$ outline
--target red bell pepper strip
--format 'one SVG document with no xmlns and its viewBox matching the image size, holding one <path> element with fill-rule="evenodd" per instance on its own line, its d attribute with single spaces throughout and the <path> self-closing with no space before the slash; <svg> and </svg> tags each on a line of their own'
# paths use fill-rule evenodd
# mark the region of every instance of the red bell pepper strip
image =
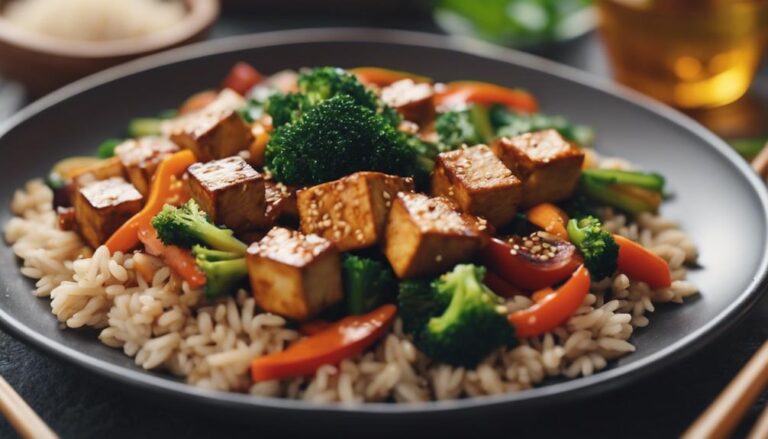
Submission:
<svg viewBox="0 0 768 439">
<path fill-rule="evenodd" d="M 582 304 L 590 288 L 590 278 L 588 270 L 582 265 L 576 270 L 568 281 L 552 293 L 538 295 L 539 301 L 529 308 L 511 313 L 508 318 L 516 329 L 516 335 L 520 337 L 531 337 L 543 334 L 566 322 L 578 309 Z"/>
<path fill-rule="evenodd" d="M 330 321 L 324 320 L 319 319 L 306 322 L 299 325 L 298 330 L 302 335 L 306 336 L 310 336 L 315 335 L 321 332 L 326 329 L 334 323 Z"/>
<path fill-rule="evenodd" d="M 357 77 L 360 82 L 367 85 L 375 85 L 379 87 L 384 87 L 390 85 L 395 82 L 405 79 L 410 79 L 417 83 L 433 83 L 431 78 L 408 72 L 376 67 L 359 67 L 348 70 Z"/>
<path fill-rule="evenodd" d="M 542 203 L 531 208 L 526 212 L 526 216 L 529 222 L 539 227 L 545 231 L 567 241 L 570 239 L 567 232 L 566 225 L 569 219 L 566 213 L 556 206 L 550 203 Z"/>
<path fill-rule="evenodd" d="M 670 287 L 672 282 L 670 269 L 666 261 L 634 241 L 619 235 L 614 235 L 614 240 L 619 247 L 618 266 L 618 271 L 623 273 L 632 279 L 644 282 L 652 288 L 666 288 Z"/>
<path fill-rule="evenodd" d="M 525 113 L 535 113 L 538 109 L 538 103 L 534 96 L 526 91 L 518 89 L 512 89 L 493 84 L 473 81 L 457 81 L 445 84 L 443 89 L 436 94 L 435 101 L 436 106 L 450 108 L 469 103 L 475 103 L 484 105 L 501 104 L 513 110 Z"/>
<path fill-rule="evenodd" d="M 244 62 L 239 62 L 234 65 L 222 83 L 222 88 L 229 88 L 243 96 L 244 96 L 257 84 L 262 81 L 263 77 L 254 67 Z"/>
<path fill-rule="evenodd" d="M 561 260 L 555 259 L 544 262 L 525 257 L 519 252 L 515 252 L 512 246 L 505 242 L 492 237 L 484 249 L 484 264 L 491 271 L 512 285 L 523 290 L 531 291 L 550 286 L 566 278 L 581 264 L 581 260 L 575 252 L 570 256 Z"/>
<path fill-rule="evenodd" d="M 309 375 L 315 372 L 320 366 L 328 364 L 336 364 L 361 352 L 382 336 L 395 317 L 397 309 L 394 305 L 386 304 L 367 314 L 347 317 L 333 324 L 312 336 L 303 339 L 291 345 L 284 351 L 257 358 L 252 361 L 251 368 L 252 379 L 256 382 Z"/>
<path fill-rule="evenodd" d="M 127 252 L 139 245 L 138 230 L 151 228 L 151 219 L 167 204 L 180 205 L 187 201 L 189 197 L 180 178 L 189 166 L 195 163 L 196 159 L 194 154 L 188 150 L 184 150 L 167 157 L 159 165 L 153 178 L 148 199 L 142 210 L 127 221 L 107 240 L 106 245 L 112 254 L 117 251 Z"/>
<path fill-rule="evenodd" d="M 493 291 L 496 295 L 507 298 L 510 298 L 516 295 L 524 294 L 521 290 L 517 288 L 498 275 L 490 271 L 487 271 L 483 281 L 484 284 Z"/>
<path fill-rule="evenodd" d="M 540 302 L 549 295 L 555 292 L 555 290 L 551 287 L 546 287 L 536 291 L 531 295 L 531 299 L 536 303 Z"/>
<path fill-rule="evenodd" d="M 191 288 L 202 288 L 206 283 L 206 276 L 198 267 L 194 257 L 190 251 L 177 246 L 166 246 L 157 236 L 155 229 L 150 226 L 149 228 L 143 228 L 138 231 L 138 237 L 145 247 L 146 251 L 150 254 L 161 257 L 171 270 L 187 282 Z"/>
</svg>

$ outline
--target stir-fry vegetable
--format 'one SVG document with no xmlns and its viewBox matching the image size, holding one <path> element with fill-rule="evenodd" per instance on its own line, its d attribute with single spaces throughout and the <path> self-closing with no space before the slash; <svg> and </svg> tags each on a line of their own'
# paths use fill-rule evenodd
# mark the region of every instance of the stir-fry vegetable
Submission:
<svg viewBox="0 0 768 439">
<path fill-rule="evenodd" d="M 161 162 L 156 171 L 148 199 L 142 210 L 121 226 L 109 239 L 105 244 L 113 254 L 115 251 L 128 252 L 139 244 L 138 231 L 150 229 L 152 219 L 166 204 L 177 205 L 184 203 L 189 197 L 185 190 L 180 178 L 189 166 L 195 163 L 196 159 L 192 151 L 186 150 L 174 154 L 168 157 Z"/>
<path fill-rule="evenodd" d="M 306 97 L 310 106 L 315 106 L 326 100 L 342 95 L 351 97 L 356 104 L 367 108 L 385 117 L 391 124 L 396 125 L 400 119 L 394 110 L 385 106 L 374 92 L 364 87 L 354 75 L 342 69 L 331 67 L 314 68 L 298 77 L 298 86 L 300 93 Z"/>
<path fill-rule="evenodd" d="M 153 227 L 157 230 L 159 238 L 167 245 L 175 245 L 190 248 L 196 244 L 203 244 L 217 250 L 231 252 L 241 255 L 245 253 L 247 246 L 236 238 L 231 230 L 220 228 L 210 222 L 206 213 L 201 210 L 199 206 L 193 199 L 178 208 L 168 204 L 152 220 Z"/>
<path fill-rule="evenodd" d="M 421 350 L 434 359 L 458 366 L 472 367 L 497 348 L 513 341 L 514 328 L 507 323 L 506 308 L 501 301 L 483 282 L 485 268 L 472 265 L 457 265 L 453 271 L 445 274 L 432 284 L 431 295 L 427 295 L 426 290 L 419 291 L 419 301 L 413 296 L 400 299 L 401 306 L 417 306 L 416 310 L 404 310 L 405 315 L 414 316 L 425 311 L 431 312 L 408 325 L 415 326 L 414 341 Z"/>
<path fill-rule="evenodd" d="M 585 217 L 580 219 L 572 219 L 568 222 L 567 229 L 570 240 L 578 249 L 583 256 L 585 265 L 589 270 L 592 276 L 596 281 L 612 275 L 616 271 L 619 249 L 610 233 L 602 229 L 602 225 L 598 219 L 593 217 Z"/>
<path fill-rule="evenodd" d="M 594 140 L 594 133 L 591 128 L 583 125 L 576 125 L 571 123 L 562 116 L 551 116 L 539 113 L 532 114 L 528 114 L 512 111 L 501 105 L 493 105 L 490 110 L 490 119 L 499 137 L 520 135 L 521 134 L 549 129 L 555 129 L 564 137 L 582 146 L 588 146 L 592 144 Z"/>
<path fill-rule="evenodd" d="M 533 224 L 563 240 L 569 240 L 568 233 L 566 229 L 566 225 L 569 219 L 566 213 L 561 209 L 550 203 L 543 203 L 530 208 L 526 213 L 527 219 Z"/>
<path fill-rule="evenodd" d="M 583 303 L 590 287 L 590 272 L 582 265 L 573 274 L 567 282 L 555 290 L 544 290 L 535 297 L 538 301 L 532 306 L 526 309 L 514 312 L 509 315 L 509 321 L 516 327 L 516 334 L 520 337 L 534 337 L 550 331 L 567 321 Z"/>
<path fill-rule="evenodd" d="M 397 287 L 397 283 L 391 269 L 384 262 L 349 254 L 343 258 L 342 269 L 347 310 L 349 314 L 356 315 L 365 313 L 377 307 L 388 300 L 394 297 Z"/>
<path fill-rule="evenodd" d="M 658 174 L 641 172 L 597 169 L 583 170 L 580 185 L 580 191 L 587 196 L 598 202 L 612 206 L 632 214 L 657 211 L 663 199 L 664 186 L 665 182 L 663 177 Z"/>
<path fill-rule="evenodd" d="M 115 155 L 115 149 L 119 144 L 123 142 L 123 139 L 111 138 L 102 142 L 99 146 L 97 150 L 97 156 L 104 159 L 112 157 Z"/>
<path fill-rule="evenodd" d="M 438 107 L 453 108 L 463 106 L 469 103 L 475 103 L 484 105 L 501 104 L 510 109 L 526 113 L 532 113 L 538 110 L 538 104 L 535 98 L 526 91 L 518 89 L 512 89 L 493 84 L 474 81 L 457 81 L 446 84 L 435 96 L 435 102 Z"/>
<path fill-rule="evenodd" d="M 136 118 L 131 120 L 128 127 L 128 133 L 131 138 L 136 138 L 159 135 L 161 132 L 161 127 L 164 119 L 159 118 L 154 118 L 144 117 L 142 118 Z"/>
<path fill-rule="evenodd" d="M 553 285 L 569 276 L 582 261 L 576 254 L 575 247 L 566 241 L 542 237 L 538 233 L 524 238 L 515 237 L 506 242 L 496 238 L 491 239 L 483 251 L 483 260 L 489 270 L 514 286 L 522 290 L 531 291 Z M 543 248 L 543 244 L 547 244 L 547 248 Z"/>
<path fill-rule="evenodd" d="M 205 290 L 206 297 L 211 298 L 219 297 L 231 293 L 236 290 L 238 286 L 244 282 L 248 275 L 246 261 L 244 255 L 233 252 L 224 252 L 210 249 L 197 245 L 192 248 L 192 253 L 195 257 L 195 262 L 197 266 L 204 274 L 206 279 Z"/>
<path fill-rule="evenodd" d="M 144 246 L 146 251 L 151 254 L 162 258 L 163 260 L 171 269 L 175 273 L 188 283 L 191 288 L 200 288 L 206 285 L 206 275 L 201 271 L 197 265 L 194 257 L 190 251 L 177 246 L 168 246 L 164 245 L 157 236 L 156 231 L 150 227 L 138 229 L 137 235 L 139 239 Z"/>
<path fill-rule="evenodd" d="M 262 76 L 255 68 L 248 64 L 243 62 L 239 62 L 234 65 L 222 83 L 222 88 L 229 88 L 243 96 L 244 96 L 256 85 L 263 80 Z"/>
<path fill-rule="evenodd" d="M 672 281 L 669 266 L 666 261 L 634 241 L 619 235 L 612 236 L 619 247 L 618 258 L 618 269 L 632 279 L 644 282 L 653 288 L 667 288 L 671 286 Z"/>
<path fill-rule="evenodd" d="M 376 341 L 384 332 L 394 320 L 397 308 L 389 303 L 365 315 L 347 317 L 331 325 L 317 333 L 290 345 L 286 350 L 254 359 L 251 365 L 251 371 L 252 379 L 256 382 L 302 376 L 312 374 L 321 366 L 327 364 L 336 364 L 361 352 Z"/>
<path fill-rule="evenodd" d="M 379 87 L 383 87 L 404 79 L 410 79 L 416 83 L 430 83 L 434 81 L 430 78 L 409 72 L 395 70 L 377 67 L 359 67 L 348 70 L 357 77 L 360 82 L 367 85 L 374 85 Z"/>
<path fill-rule="evenodd" d="M 440 147 L 441 151 L 447 151 L 455 149 L 465 145 L 471 146 L 477 144 L 489 142 L 494 136 L 493 130 L 488 119 L 487 108 L 480 105 L 470 105 L 467 109 L 456 111 L 448 111 L 440 114 L 435 121 L 435 128 L 440 140 Z"/>
<path fill-rule="evenodd" d="M 279 127 L 288 123 L 298 120 L 303 112 L 309 109 L 310 105 L 308 100 L 305 95 L 296 93 L 288 94 L 283 94 L 275 93 L 269 97 L 264 106 L 264 110 L 272 117 L 272 126 Z"/>
<path fill-rule="evenodd" d="M 398 175 L 414 175 L 417 157 L 416 152 L 409 144 L 405 135 L 397 131 L 386 119 L 367 108 L 356 103 L 350 96 L 341 95 L 325 101 L 304 114 L 299 121 L 278 128 L 273 131 L 266 150 L 266 163 L 276 179 L 282 183 L 311 185 L 333 180 L 358 171 L 378 171 Z"/>
<path fill-rule="evenodd" d="M 168 205 L 153 218 L 152 224 L 156 231 L 160 240 L 167 246 L 176 246 L 184 248 L 191 248 L 198 268 L 205 274 L 207 281 L 205 287 L 206 296 L 210 298 L 221 296 L 232 292 L 247 276 L 247 268 L 245 259 L 246 245 L 234 237 L 232 230 L 220 228 L 209 222 L 206 214 L 200 210 L 195 200 L 190 200 L 179 208 Z"/>
</svg>

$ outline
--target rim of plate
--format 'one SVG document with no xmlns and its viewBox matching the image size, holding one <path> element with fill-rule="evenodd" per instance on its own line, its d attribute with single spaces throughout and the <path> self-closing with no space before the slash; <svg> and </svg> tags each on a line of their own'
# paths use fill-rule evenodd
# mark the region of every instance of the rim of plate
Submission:
<svg viewBox="0 0 768 439">
<path fill-rule="evenodd" d="M 768 247 L 764 247 L 758 270 L 738 298 L 705 325 L 651 355 L 628 364 L 607 369 L 591 376 L 537 387 L 516 393 L 456 400 L 421 403 L 367 403 L 356 405 L 328 404 L 321 405 L 304 401 L 201 389 L 167 376 L 126 368 L 86 354 L 46 338 L 0 308 L 0 324 L 20 339 L 46 352 L 119 382 L 141 386 L 145 389 L 198 404 L 212 404 L 236 409 L 255 408 L 318 412 L 355 413 L 377 415 L 401 415 L 462 410 L 504 405 L 523 405 L 531 407 L 559 397 L 559 401 L 584 398 L 619 387 L 653 373 L 694 352 L 725 332 L 749 311 L 760 296 L 760 290 L 768 284 Z M 723 164 L 733 166 L 750 185 L 760 202 L 763 213 L 763 222 L 768 230 L 768 189 L 742 158 L 723 141 L 689 117 L 648 97 L 603 78 L 537 56 L 463 37 L 409 31 L 347 27 L 341 28 L 305 28 L 243 35 L 202 42 L 135 60 L 103 71 L 74 82 L 30 104 L 0 125 L 0 142 L 5 134 L 47 108 L 105 83 L 167 64 L 228 52 L 289 44 L 346 42 L 398 44 L 434 49 L 451 50 L 493 59 L 539 71 L 613 95 L 628 103 L 668 119 L 697 136 L 724 159 Z"/>
</svg>

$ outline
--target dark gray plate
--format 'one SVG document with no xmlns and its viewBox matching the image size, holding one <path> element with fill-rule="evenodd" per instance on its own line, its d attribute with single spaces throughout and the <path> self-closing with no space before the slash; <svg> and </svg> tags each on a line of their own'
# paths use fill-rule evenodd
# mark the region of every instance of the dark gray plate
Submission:
<svg viewBox="0 0 768 439">
<path fill-rule="evenodd" d="M 599 151 L 624 157 L 665 175 L 677 196 L 664 206 L 663 214 L 681 222 L 700 247 L 702 269 L 691 272 L 691 279 L 701 287 L 702 295 L 681 306 L 663 306 L 651 316 L 652 324 L 633 336 L 638 350 L 596 375 L 509 395 L 421 405 L 368 404 L 355 407 L 309 405 L 301 402 L 198 390 L 163 374 L 143 371 L 119 351 L 100 345 L 92 331 L 62 331 L 49 309 L 48 301 L 31 296 L 31 283 L 19 274 L 17 262 L 9 248 L 0 245 L 0 321 L 9 331 L 38 348 L 140 391 L 205 408 L 227 409 L 230 414 L 250 410 L 255 421 L 270 416 L 304 416 L 329 422 L 389 420 L 397 414 L 399 423 L 465 419 L 478 413 L 503 413 L 596 394 L 617 387 L 643 375 L 653 373 L 708 342 L 743 316 L 755 301 L 765 280 L 768 196 L 763 185 L 744 162 L 720 140 L 684 116 L 633 93 L 612 86 L 571 69 L 524 54 L 465 40 L 402 32 L 330 29 L 280 32 L 209 42 L 130 63 L 78 82 L 29 106 L 0 129 L 0 179 L 4 188 L 0 198 L 0 224 L 8 222 L 12 191 L 28 179 L 42 176 L 57 159 L 76 154 L 91 154 L 102 139 L 120 134 L 129 118 L 173 107 L 192 92 L 218 84 L 230 66 L 241 59 L 250 62 L 265 72 L 316 65 L 380 65 L 430 75 L 440 80 L 475 79 L 528 88 L 540 98 L 544 112 L 560 113 L 578 122 L 596 127 Z"/>
</svg>

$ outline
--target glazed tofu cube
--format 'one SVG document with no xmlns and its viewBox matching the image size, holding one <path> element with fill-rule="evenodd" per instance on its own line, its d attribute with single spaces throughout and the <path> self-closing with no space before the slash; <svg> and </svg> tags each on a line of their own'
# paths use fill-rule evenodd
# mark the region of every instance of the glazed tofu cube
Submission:
<svg viewBox="0 0 768 439">
<path fill-rule="evenodd" d="M 342 300 L 342 290 L 340 258 L 337 248 L 329 241 L 317 235 L 306 235 L 285 228 L 275 227 L 260 241 L 251 245 L 247 253 L 247 262 L 253 294 L 257 305 L 264 310 L 297 320 L 305 320 L 317 314 L 324 309 Z"/>
<path fill-rule="evenodd" d="M 359 172 L 337 180 L 300 190 L 297 196 L 301 228 L 304 233 L 314 233 L 332 241 L 343 251 L 369 247 L 379 242 L 382 237 L 391 203 L 398 192 L 413 190 L 413 183 L 411 179 L 393 176 L 377 172 Z"/>
<path fill-rule="evenodd" d="M 124 223 L 134 215 L 142 208 L 143 200 L 142 196 L 134 186 L 119 177 L 115 177 L 93 182 L 79 189 L 75 198 L 75 217 L 79 231 L 87 244 L 94 248 L 102 244 Z"/>
<path fill-rule="evenodd" d="M 281 183 L 268 180 L 265 183 L 266 210 L 265 214 L 267 223 L 271 225 L 275 224 L 280 218 L 296 218 L 298 214 L 296 191 Z"/>
<path fill-rule="evenodd" d="M 226 89 L 220 93 L 218 98 L 199 111 L 183 116 L 167 125 L 164 129 L 168 134 L 173 142 L 182 148 L 192 150 L 200 161 L 207 161 L 229 157 L 249 148 L 253 140 L 252 128 L 237 114 L 237 109 L 243 106 L 245 102 L 238 94 L 230 90 Z"/>
<path fill-rule="evenodd" d="M 381 98 L 383 102 L 395 109 L 407 120 L 422 124 L 426 123 L 435 117 L 435 111 L 433 99 L 434 95 L 434 90 L 432 84 L 422 83 L 416 83 L 410 79 L 403 79 L 392 84 L 386 87 L 381 90 Z"/>
<path fill-rule="evenodd" d="M 266 225 L 265 212 L 266 208 L 265 193 L 265 184 L 263 176 L 246 163 L 244 159 L 238 156 L 204 163 L 196 163 L 188 168 L 189 177 L 188 182 L 191 195 L 208 215 L 210 220 L 216 224 L 225 226 L 237 232 L 242 232 L 261 227 Z"/>
<path fill-rule="evenodd" d="M 438 154 L 432 178 L 432 194 L 436 196 L 444 196 L 453 200 L 462 211 L 484 218 L 494 226 L 500 226 L 512 221 L 516 214 L 518 206 L 522 198 L 522 183 L 485 144 Z"/>
<path fill-rule="evenodd" d="M 129 180 L 137 189 L 144 196 L 148 195 L 151 179 L 157 167 L 161 161 L 170 155 L 178 151 L 179 147 L 168 139 L 159 137 L 145 137 L 138 139 L 131 139 L 122 143 L 115 148 L 115 154 L 124 168 Z"/>
<path fill-rule="evenodd" d="M 569 197 L 575 189 L 578 183 L 584 158 L 584 153 L 579 147 L 565 139 L 556 130 L 546 130 L 538 132 L 529 133 L 509 138 L 502 138 L 493 143 L 493 151 L 515 175 L 523 181 L 523 197 L 522 204 L 526 207 L 545 202 L 553 202 L 562 200 Z"/>
<path fill-rule="evenodd" d="M 400 193 L 394 201 L 389 215 L 385 236 L 384 252 L 397 276 L 402 279 L 438 274 L 448 270 L 458 263 L 471 260 L 474 254 L 486 243 L 481 223 L 474 217 L 455 211 L 456 206 L 448 199 L 441 197 L 431 198 L 421 193 Z"/>
</svg>

